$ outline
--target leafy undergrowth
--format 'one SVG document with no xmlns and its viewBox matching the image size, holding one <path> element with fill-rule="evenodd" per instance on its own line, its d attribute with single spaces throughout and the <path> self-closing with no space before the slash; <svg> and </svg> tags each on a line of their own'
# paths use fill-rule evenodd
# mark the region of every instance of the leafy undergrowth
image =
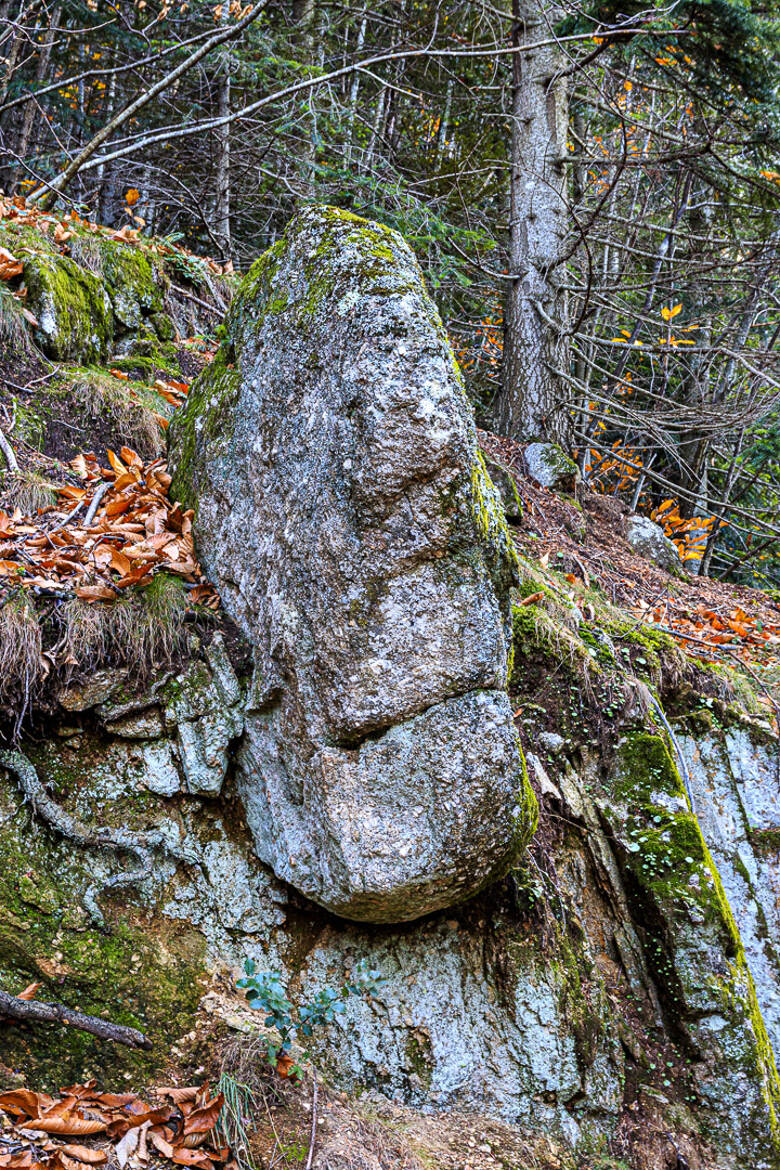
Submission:
<svg viewBox="0 0 780 1170">
<path fill-rule="evenodd" d="M 142 1167 L 160 1160 L 201 1170 L 215 1170 L 218 1165 L 237 1170 L 229 1147 L 217 1144 L 215 1130 L 224 1101 L 222 1094 L 211 1095 L 209 1086 L 159 1087 L 153 1092 L 158 1101 L 153 1104 L 133 1093 L 98 1092 L 95 1080 L 62 1089 L 60 1098 L 23 1088 L 0 1094 L 0 1116 L 8 1118 L 0 1134 L 0 1170 L 78 1170 L 105 1165 Z"/>
<path fill-rule="evenodd" d="M 4 221 L 16 229 L 31 228 L 48 239 L 64 254 L 68 254 L 70 241 L 81 235 L 92 235 L 112 241 L 137 245 L 153 255 L 176 259 L 183 272 L 189 267 L 194 272 L 209 272 L 215 275 L 230 275 L 233 271 L 232 263 L 221 264 L 210 258 L 197 256 L 185 248 L 168 240 L 141 235 L 141 231 L 130 222 L 118 229 L 101 225 L 87 218 L 82 218 L 74 209 L 67 213 L 43 211 L 35 205 L 28 205 L 23 197 L 0 198 L 0 222 Z M 5 247 L 0 252 L 0 280 L 8 281 L 23 274 L 23 263 Z M 133 220 L 132 206 L 128 206 L 127 215 Z M 24 296 L 22 292 L 18 297 L 23 304 Z"/>
<path fill-rule="evenodd" d="M 78 455 L 69 465 L 81 484 L 66 483 L 53 487 L 59 503 L 39 508 L 36 514 L 23 516 L 18 508 L 10 515 L 0 509 L 0 575 L 4 589 L 30 589 L 35 593 L 77 597 L 89 601 L 116 601 L 121 591 L 163 571 L 177 575 L 193 587 L 195 599 L 216 604 L 216 593 L 203 583 L 202 572 L 196 560 L 192 532 L 193 513 L 168 499 L 171 478 L 162 460 L 145 464 L 136 452 L 124 446 L 118 455 L 109 450 L 109 467 L 101 467 L 93 453 Z"/>
<path fill-rule="evenodd" d="M 154 665 L 166 663 L 184 646 L 184 621 L 217 611 L 220 602 L 214 587 L 205 582 L 195 555 L 192 533 L 192 514 L 168 498 L 170 479 L 162 460 L 145 464 L 134 450 L 122 446 L 119 455 L 109 450 L 109 467 L 102 467 L 92 453 L 75 457 L 68 468 L 70 482 L 53 486 L 58 502 L 41 507 L 33 514 L 0 512 L 0 701 L 13 711 L 17 732 L 49 676 L 53 682 L 105 664 L 125 664 L 142 680 Z"/>
</svg>

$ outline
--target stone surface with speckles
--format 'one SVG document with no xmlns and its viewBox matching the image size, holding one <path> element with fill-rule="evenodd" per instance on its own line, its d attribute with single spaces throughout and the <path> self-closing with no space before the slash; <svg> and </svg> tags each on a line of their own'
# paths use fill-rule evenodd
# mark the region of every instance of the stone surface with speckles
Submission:
<svg viewBox="0 0 780 1170">
<path fill-rule="evenodd" d="M 412 919 L 467 897 L 507 870 L 535 825 L 535 803 L 525 776 L 506 691 L 510 639 L 508 599 L 517 564 L 500 502 L 478 453 L 473 418 L 449 344 L 412 252 L 397 233 L 333 208 L 309 208 L 293 221 L 284 238 L 248 273 L 227 321 L 223 351 L 190 394 L 187 406 L 170 430 L 175 491 L 195 502 L 198 552 L 231 615 L 255 648 L 256 668 L 237 780 L 259 855 L 283 879 L 340 916 L 380 922 Z"/>
</svg>

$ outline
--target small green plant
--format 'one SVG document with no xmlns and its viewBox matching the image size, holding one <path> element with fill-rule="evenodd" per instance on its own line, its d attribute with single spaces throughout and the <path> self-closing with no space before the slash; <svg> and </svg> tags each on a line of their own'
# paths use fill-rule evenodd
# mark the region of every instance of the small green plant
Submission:
<svg viewBox="0 0 780 1170">
<path fill-rule="evenodd" d="M 250 1008 L 266 1013 L 265 1026 L 275 1030 L 277 1038 L 265 1040 L 268 1061 L 276 1068 L 284 1064 L 284 1074 L 298 1081 L 302 1074 L 301 1066 L 288 1056 L 293 1040 L 297 1037 L 310 1038 L 316 1027 L 330 1025 L 338 1014 L 344 1012 L 346 1000 L 353 996 L 373 997 L 387 981 L 375 970 L 369 969 L 363 959 L 356 964 L 349 978 L 338 991 L 327 986 L 318 991 L 312 1000 L 295 1008 L 288 996 L 279 973 L 266 971 L 258 972 L 254 961 L 248 958 L 244 964 L 245 976 L 236 981 L 236 986 L 245 991 Z"/>
<path fill-rule="evenodd" d="M 223 1095 L 224 1101 L 215 1130 L 216 1137 L 220 1146 L 228 1146 L 239 1170 L 257 1170 L 252 1155 L 250 1133 L 253 1126 L 252 1120 L 257 1110 L 257 1101 L 252 1088 L 223 1070 L 215 1090 Z"/>
</svg>

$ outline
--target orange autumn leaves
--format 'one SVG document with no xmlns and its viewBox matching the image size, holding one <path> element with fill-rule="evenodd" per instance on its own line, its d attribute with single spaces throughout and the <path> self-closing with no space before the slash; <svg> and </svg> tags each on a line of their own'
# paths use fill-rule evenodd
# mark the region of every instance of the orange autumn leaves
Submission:
<svg viewBox="0 0 780 1170">
<path fill-rule="evenodd" d="M 10 198 L 0 196 L 0 221 L 6 220 L 20 226 L 33 226 L 45 236 L 50 236 L 65 254 L 68 250 L 68 241 L 79 231 L 134 245 L 142 245 L 146 252 L 162 256 L 194 256 L 190 251 L 180 246 L 142 236 L 139 230 L 128 223 L 117 229 L 101 225 L 71 210 L 63 216 L 42 211 L 35 205 L 27 205 L 25 198 L 21 196 Z M 234 272 L 232 262 L 222 264 L 211 258 L 198 258 L 213 275 L 222 275 Z M 0 279 L 9 279 L 22 273 L 22 266 L 2 276 L 2 264 L 0 261 Z M 138 199 L 127 200 L 128 210 L 132 216 L 132 208 Z M 22 265 L 12 255 L 9 264 Z M 133 214 L 133 219 L 142 227 L 144 222 Z M 129 189 L 128 194 L 135 193 L 135 189 Z"/>
<path fill-rule="evenodd" d="M 62 1089 L 59 1099 L 23 1088 L 0 1095 L 0 1107 L 12 1121 L 12 1131 L 4 1131 L 0 1152 L 0 1170 L 84 1170 L 110 1162 L 121 1166 L 143 1167 L 154 1154 L 174 1164 L 208 1170 L 227 1164 L 227 1170 L 235 1170 L 229 1148 L 217 1143 L 214 1132 L 224 1100 L 221 1094 L 211 1097 L 209 1086 L 157 1089 L 157 1095 L 170 1103 L 153 1105 L 134 1093 L 116 1094 L 95 1092 L 95 1080 Z M 70 1140 L 53 1139 L 94 1138 L 101 1144 L 89 1146 Z"/>
<path fill-rule="evenodd" d="M 769 623 L 749 614 L 738 605 L 721 613 L 703 603 L 690 609 L 668 597 L 651 605 L 641 599 L 631 610 L 644 621 L 650 621 L 679 639 L 684 648 L 689 649 L 697 643 L 704 649 L 728 648 L 745 660 L 755 659 L 757 651 L 764 650 L 774 656 L 780 644 L 780 623 Z"/>
<path fill-rule="evenodd" d="M 147 585 L 159 571 L 175 574 L 192 586 L 191 599 L 217 608 L 216 592 L 205 583 L 195 555 L 192 533 L 192 512 L 169 500 L 168 492 L 171 479 L 162 460 L 145 464 L 134 450 L 123 446 L 118 454 L 108 451 L 109 468 L 101 467 L 93 453 L 79 454 L 69 464 L 83 485 L 63 485 L 56 489 L 61 503 L 41 510 L 35 517 L 22 516 L 18 509 L 11 515 L 0 510 L 0 577 L 14 584 L 73 595 L 87 601 L 115 601 L 124 588 Z M 99 492 L 98 506 L 88 526 L 84 522 Z"/>
</svg>

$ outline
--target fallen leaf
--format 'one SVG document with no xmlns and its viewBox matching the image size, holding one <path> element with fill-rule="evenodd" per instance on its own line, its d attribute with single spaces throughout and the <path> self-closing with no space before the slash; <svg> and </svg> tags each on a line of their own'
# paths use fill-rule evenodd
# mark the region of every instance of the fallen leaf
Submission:
<svg viewBox="0 0 780 1170">
<path fill-rule="evenodd" d="M 78 586 L 74 589 L 75 595 L 83 600 L 92 602 L 99 601 L 115 601 L 117 597 L 117 593 L 106 585 L 89 585 L 87 586 Z"/>
<path fill-rule="evenodd" d="M 35 1119 L 25 1123 L 25 1128 L 54 1134 L 62 1134 L 70 1136 L 84 1136 L 106 1131 L 107 1124 L 99 1119 L 82 1117 L 74 1114 L 66 1114 L 62 1116 L 56 1116 Z"/>
<path fill-rule="evenodd" d="M 65 1144 L 60 1147 L 67 1155 L 89 1165 L 101 1165 L 107 1161 L 108 1156 L 105 1150 L 92 1148 L 76 1144 Z"/>
<path fill-rule="evenodd" d="M 538 591 L 521 599 L 517 602 L 517 606 L 520 607 L 536 603 L 543 599 L 545 595 L 543 591 Z"/>
<path fill-rule="evenodd" d="M 9 280 L 22 273 L 24 266 L 24 262 L 14 257 L 12 253 L 3 247 L 0 247 L 0 280 Z"/>
<path fill-rule="evenodd" d="M 15 997 L 21 1000 L 28 1001 L 33 1000 L 39 989 L 43 986 L 42 982 L 38 981 L 30 984 L 21 992 Z"/>
</svg>

